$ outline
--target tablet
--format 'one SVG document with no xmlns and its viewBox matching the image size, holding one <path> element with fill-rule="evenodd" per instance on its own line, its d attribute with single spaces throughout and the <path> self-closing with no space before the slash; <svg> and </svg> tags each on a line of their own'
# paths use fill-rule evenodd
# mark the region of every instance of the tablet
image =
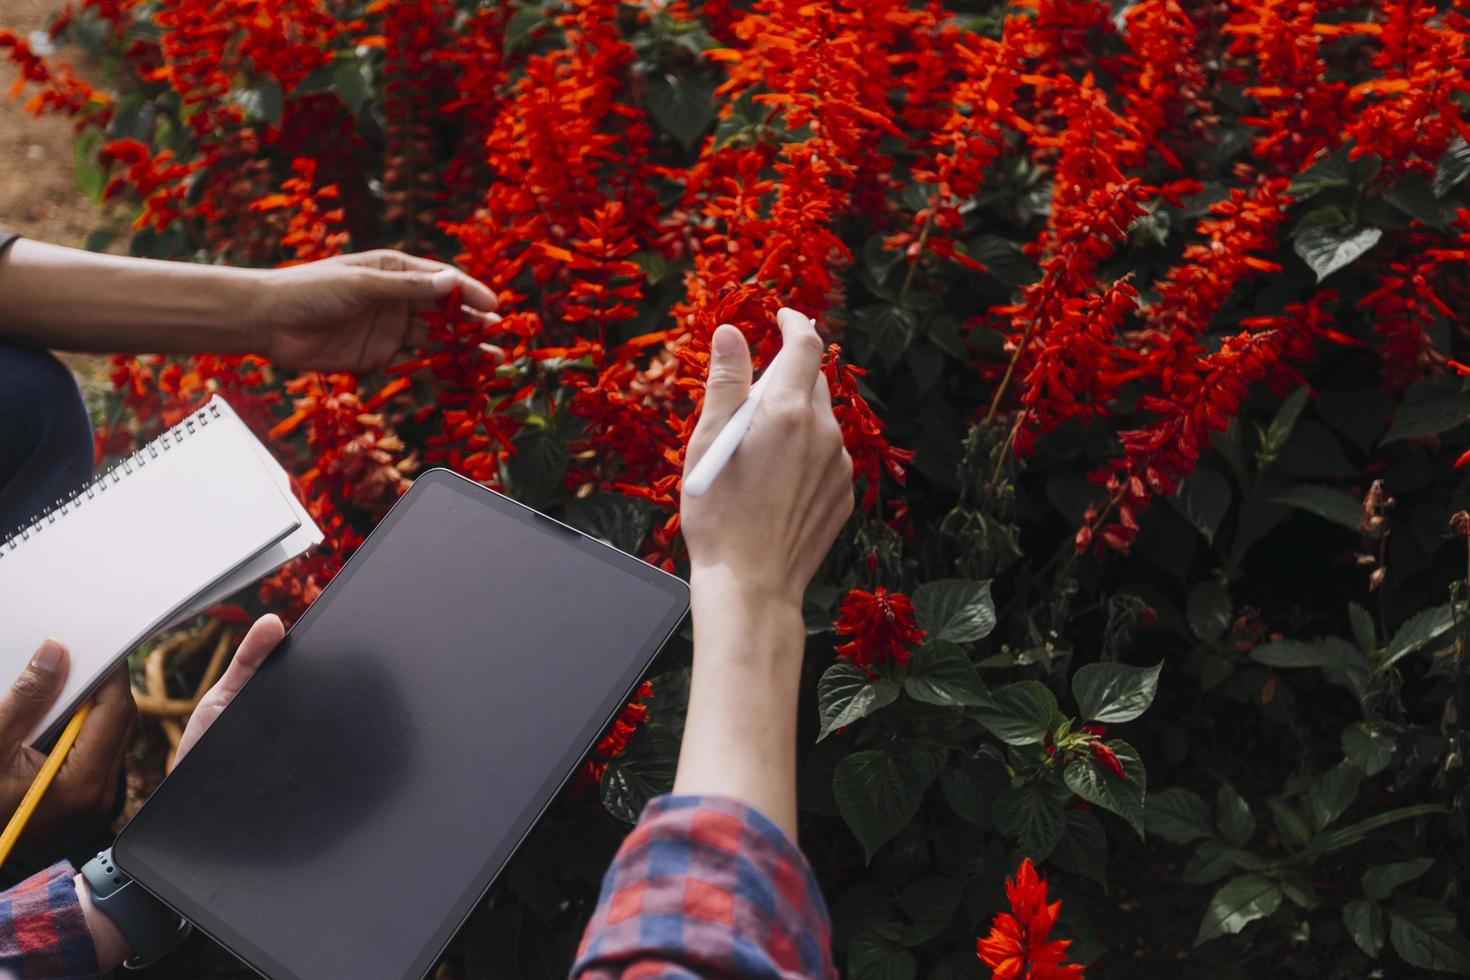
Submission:
<svg viewBox="0 0 1470 980">
<path fill-rule="evenodd" d="M 443 469 L 422 474 L 306 613 L 232 704 L 148 801 L 115 843 L 115 860 L 139 883 L 271 980 L 415 980 L 424 976 L 619 709 L 688 611 L 687 584 L 597 540 Z"/>
</svg>

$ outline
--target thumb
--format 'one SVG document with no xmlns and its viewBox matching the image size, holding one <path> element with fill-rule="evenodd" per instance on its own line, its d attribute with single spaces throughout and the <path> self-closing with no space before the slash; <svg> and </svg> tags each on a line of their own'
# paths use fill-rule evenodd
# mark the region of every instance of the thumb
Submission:
<svg viewBox="0 0 1470 980">
<path fill-rule="evenodd" d="M 430 303 L 447 297 L 460 282 L 460 276 L 455 270 L 447 269 L 432 273 L 420 271 L 392 271 L 372 269 L 363 269 L 357 273 L 365 287 L 365 291 L 372 299 L 405 301 L 417 303 Z"/>
<path fill-rule="evenodd" d="M 68 672 L 68 657 L 66 649 L 55 639 L 47 638 L 40 646 L 23 672 L 0 701 L 0 745 L 8 746 L 24 744 L 35 726 L 40 722 L 61 691 Z"/>
<path fill-rule="evenodd" d="M 694 464 L 745 398 L 751 387 L 752 365 L 749 347 L 742 333 L 732 325 L 724 324 L 717 328 L 711 339 L 711 353 L 701 416 L 692 436 L 686 458 L 686 469 Z"/>
</svg>

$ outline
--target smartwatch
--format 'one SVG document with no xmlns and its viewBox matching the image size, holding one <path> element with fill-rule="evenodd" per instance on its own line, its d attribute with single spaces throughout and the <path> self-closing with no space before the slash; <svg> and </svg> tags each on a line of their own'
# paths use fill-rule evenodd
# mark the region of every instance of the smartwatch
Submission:
<svg viewBox="0 0 1470 980">
<path fill-rule="evenodd" d="M 112 847 L 100 853 L 82 868 L 81 873 L 89 887 L 92 904 L 117 926 L 134 954 L 122 964 L 127 969 L 139 969 L 151 964 L 178 946 L 192 931 L 191 925 L 151 895 L 118 868 L 113 859 Z"/>
</svg>

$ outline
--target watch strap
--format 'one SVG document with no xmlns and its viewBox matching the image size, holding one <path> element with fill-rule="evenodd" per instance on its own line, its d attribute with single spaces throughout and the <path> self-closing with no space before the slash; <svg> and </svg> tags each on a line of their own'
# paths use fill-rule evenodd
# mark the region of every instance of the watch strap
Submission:
<svg viewBox="0 0 1470 980">
<path fill-rule="evenodd" d="M 112 848 L 101 852 L 83 867 L 81 873 L 88 884 L 93 905 L 114 923 L 128 943 L 134 954 L 122 965 L 131 970 L 149 965 L 179 945 L 191 932 L 191 925 L 154 897 L 118 868 L 113 859 Z"/>
</svg>

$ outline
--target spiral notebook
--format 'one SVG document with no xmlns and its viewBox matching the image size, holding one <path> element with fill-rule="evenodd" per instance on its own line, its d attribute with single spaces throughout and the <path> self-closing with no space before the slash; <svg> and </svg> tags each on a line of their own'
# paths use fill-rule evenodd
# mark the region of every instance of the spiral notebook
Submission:
<svg viewBox="0 0 1470 980">
<path fill-rule="evenodd" d="M 291 491 L 287 474 L 223 399 L 216 396 L 202 408 L 0 543 L 0 690 L 18 676 L 44 638 L 55 637 L 70 650 L 70 670 L 61 696 L 29 738 L 42 743 L 134 648 L 161 629 L 185 619 L 263 577 L 321 540 L 321 532 Z"/>
</svg>

